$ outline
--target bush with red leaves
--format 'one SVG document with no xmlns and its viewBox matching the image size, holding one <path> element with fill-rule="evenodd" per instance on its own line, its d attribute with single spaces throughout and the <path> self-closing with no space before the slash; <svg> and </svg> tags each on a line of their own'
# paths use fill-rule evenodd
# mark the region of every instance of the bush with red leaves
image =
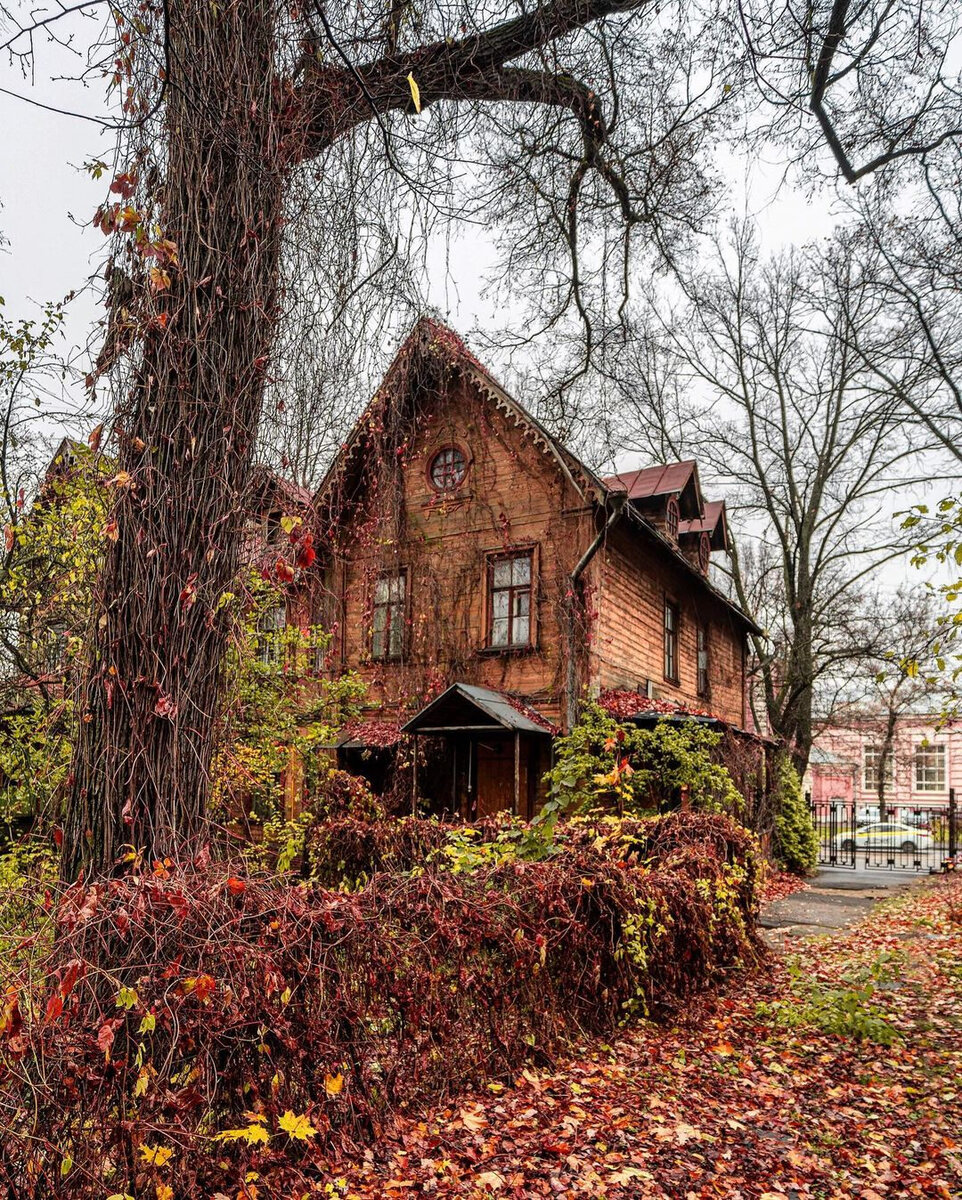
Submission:
<svg viewBox="0 0 962 1200">
<path fill-rule="evenodd" d="M 394 1113 L 512 1070 L 530 1057 L 544 1061 L 579 1033 L 606 1032 L 639 1010 L 658 1013 L 725 972 L 749 965 L 758 952 L 754 931 L 753 849 L 725 818 L 707 818 L 686 834 L 674 816 L 646 835 L 650 867 L 640 865 L 641 834 L 579 829 L 560 852 L 542 862 L 508 861 L 459 875 L 435 865 L 410 873 L 376 869 L 364 890 L 348 894 L 236 874 L 217 864 L 139 874 L 70 889 L 55 907 L 53 948 L 38 956 L 35 942 L 12 956 L 0 1029 L 0 1185 L 19 1200 L 158 1196 L 168 1200 L 241 1191 L 258 1178 L 269 1178 L 272 1196 L 311 1181 L 325 1155 L 372 1138 Z"/>
</svg>

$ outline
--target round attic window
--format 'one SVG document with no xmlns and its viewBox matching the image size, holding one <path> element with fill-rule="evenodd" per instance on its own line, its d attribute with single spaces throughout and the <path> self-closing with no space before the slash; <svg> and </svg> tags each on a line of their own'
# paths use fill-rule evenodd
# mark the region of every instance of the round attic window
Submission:
<svg viewBox="0 0 962 1200">
<path fill-rule="evenodd" d="M 450 446 L 444 448 L 437 452 L 431 461 L 429 471 L 430 482 L 434 488 L 441 492 L 450 492 L 455 490 L 463 483 L 467 470 L 467 465 L 465 455 L 458 447 Z"/>
</svg>

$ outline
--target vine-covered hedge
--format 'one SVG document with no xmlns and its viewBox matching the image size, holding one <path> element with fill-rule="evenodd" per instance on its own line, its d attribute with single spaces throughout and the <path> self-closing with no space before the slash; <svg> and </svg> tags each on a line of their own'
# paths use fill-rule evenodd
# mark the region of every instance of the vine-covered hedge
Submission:
<svg viewBox="0 0 962 1200">
<path fill-rule="evenodd" d="M 724 818 L 702 817 L 685 829 L 674 816 L 641 831 L 610 823 L 577 827 L 561 850 L 539 863 L 512 856 L 461 873 L 441 863 L 412 871 L 375 870 L 367 887 L 346 894 L 267 878 L 233 876 L 218 866 L 171 869 L 71 889 L 54 910 L 58 936 L 40 961 L 31 945 L 14 954 L 0 1029 L 0 1192 L 21 1198 L 188 1197 L 238 1193 L 245 1180 L 270 1179 L 268 1195 L 285 1195 L 309 1181 L 319 1158 L 336 1146 L 370 1139 L 395 1112 L 507 1072 L 531 1057 L 544 1060 L 579 1033 L 604 1032 L 639 1013 L 657 1013 L 756 957 L 753 847 L 750 839 Z"/>
</svg>

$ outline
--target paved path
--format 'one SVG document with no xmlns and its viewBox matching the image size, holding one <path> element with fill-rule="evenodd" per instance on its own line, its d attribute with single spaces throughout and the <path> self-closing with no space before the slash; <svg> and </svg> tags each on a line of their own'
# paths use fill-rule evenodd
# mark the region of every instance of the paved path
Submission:
<svg viewBox="0 0 962 1200">
<path fill-rule="evenodd" d="M 794 939 L 828 934 L 851 925 L 867 914 L 878 901 L 906 889 L 925 876 L 914 872 L 864 871 L 837 869 L 822 869 L 805 889 L 763 907 L 760 922 L 766 941 L 775 946 L 784 946 Z"/>
</svg>

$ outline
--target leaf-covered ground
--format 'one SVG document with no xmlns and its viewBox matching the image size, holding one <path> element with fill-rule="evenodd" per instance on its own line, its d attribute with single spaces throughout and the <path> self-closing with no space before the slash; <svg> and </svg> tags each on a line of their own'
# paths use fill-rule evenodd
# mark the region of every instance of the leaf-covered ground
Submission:
<svg viewBox="0 0 962 1200">
<path fill-rule="evenodd" d="M 962 1054 L 962 877 L 927 881 L 909 893 L 880 905 L 864 923 L 829 940 L 804 942 L 796 959 L 776 955 L 765 969 L 691 1005 L 674 1026 L 639 1025 L 610 1045 L 588 1045 L 581 1055 L 547 1070 L 526 1070 L 510 1085 L 496 1085 L 402 1123 L 363 1158 L 337 1163 L 319 1188 L 320 1194 L 355 1198 L 420 1196 L 503 1197 L 578 1196 L 620 1198 L 785 1197 L 957 1197 L 962 1195 Z"/>
<path fill-rule="evenodd" d="M 767 872 L 762 887 L 762 902 L 765 903 L 784 898 L 806 888 L 808 885 L 806 880 L 793 873 L 771 868 Z"/>
</svg>

